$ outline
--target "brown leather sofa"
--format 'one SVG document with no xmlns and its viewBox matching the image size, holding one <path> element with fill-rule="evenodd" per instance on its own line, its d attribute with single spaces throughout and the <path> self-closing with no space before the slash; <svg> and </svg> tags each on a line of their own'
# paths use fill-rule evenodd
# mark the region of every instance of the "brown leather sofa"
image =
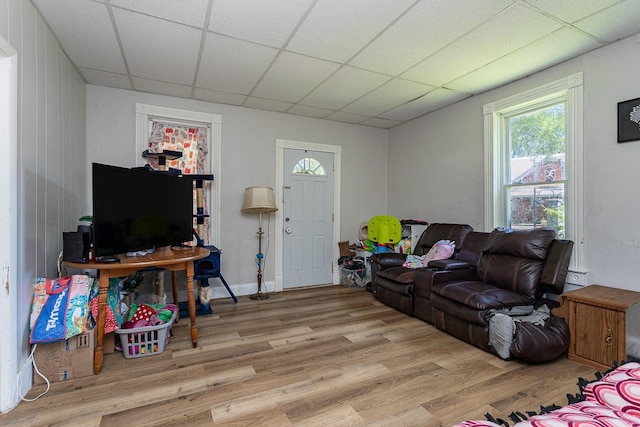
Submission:
<svg viewBox="0 0 640 427">
<path fill-rule="evenodd" d="M 377 299 L 409 315 L 415 316 L 450 334 L 503 358 L 515 357 L 534 362 L 543 362 L 557 357 L 568 349 L 569 333 L 564 320 L 552 315 L 546 319 L 543 325 L 517 321 L 513 323 L 514 333 L 506 351 L 496 344 L 495 335 L 490 337 L 490 322 L 503 316 L 517 320 L 542 306 L 545 296 L 550 293 L 557 294 L 562 293 L 574 242 L 556 239 L 554 230 L 546 228 L 519 231 L 498 229 L 488 233 L 471 231 L 471 227 L 457 224 L 431 224 L 420 239 L 422 253 L 440 239 L 456 240 L 457 250 L 451 260 L 429 262 L 429 268 L 412 270 L 401 266 L 403 254 L 377 254 L 371 256 L 372 290 Z"/>
<path fill-rule="evenodd" d="M 431 284 L 441 276 L 452 279 L 448 273 L 422 269 L 410 269 L 402 266 L 408 256 L 398 253 L 383 253 L 370 256 L 372 283 L 372 290 L 377 299 L 394 308 L 408 315 L 415 316 L 432 323 L 431 318 L 430 292 Z M 450 240 L 455 242 L 456 248 L 452 259 L 456 260 L 460 257 L 462 261 L 467 261 L 464 255 L 460 256 L 461 246 L 466 237 L 472 230 L 471 226 L 463 224 L 453 224 L 433 223 L 426 228 L 415 247 L 414 254 L 422 256 L 427 254 L 434 244 L 440 240 Z"/>
</svg>

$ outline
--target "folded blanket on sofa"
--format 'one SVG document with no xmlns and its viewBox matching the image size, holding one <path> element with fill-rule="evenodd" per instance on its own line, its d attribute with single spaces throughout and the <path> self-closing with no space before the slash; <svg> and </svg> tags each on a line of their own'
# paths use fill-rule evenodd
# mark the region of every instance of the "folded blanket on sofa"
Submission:
<svg viewBox="0 0 640 427">
<path fill-rule="evenodd" d="M 455 248 L 455 242 L 448 240 L 440 240 L 434 244 L 428 252 L 428 253 L 423 256 L 411 255 L 411 254 L 407 256 L 407 260 L 402 265 L 405 267 L 414 269 L 426 267 L 430 261 L 448 259 L 454 254 Z"/>
</svg>

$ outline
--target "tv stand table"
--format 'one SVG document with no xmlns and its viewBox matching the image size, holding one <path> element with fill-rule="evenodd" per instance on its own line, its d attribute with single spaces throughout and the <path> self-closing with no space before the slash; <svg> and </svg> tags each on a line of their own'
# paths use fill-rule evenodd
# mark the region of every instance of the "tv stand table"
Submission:
<svg viewBox="0 0 640 427">
<path fill-rule="evenodd" d="M 193 280 L 194 274 L 194 261 L 208 256 L 210 251 L 202 247 L 193 247 L 175 248 L 164 247 L 157 249 L 152 253 L 141 256 L 133 256 L 117 255 L 121 262 L 109 263 L 100 263 L 96 262 L 80 263 L 67 261 L 63 263 L 64 267 L 84 270 L 91 269 L 97 270 L 99 277 L 99 299 L 96 338 L 96 344 L 94 352 L 94 372 L 97 376 L 101 371 L 103 362 L 103 341 L 106 313 L 108 284 L 111 277 L 124 277 L 139 270 L 151 267 L 155 267 L 172 271 L 172 280 L 174 299 L 177 305 L 177 271 L 186 271 L 187 283 L 188 303 L 191 326 L 191 335 L 193 347 L 197 347 L 197 338 L 196 311 Z"/>
</svg>

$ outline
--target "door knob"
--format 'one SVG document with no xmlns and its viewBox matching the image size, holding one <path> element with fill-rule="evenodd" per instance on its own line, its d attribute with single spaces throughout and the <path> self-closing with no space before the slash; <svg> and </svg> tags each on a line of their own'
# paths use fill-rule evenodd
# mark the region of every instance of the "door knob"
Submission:
<svg viewBox="0 0 640 427">
<path fill-rule="evenodd" d="M 291 234 L 292 231 L 291 228 L 287 227 L 283 230 L 288 234 Z"/>
</svg>

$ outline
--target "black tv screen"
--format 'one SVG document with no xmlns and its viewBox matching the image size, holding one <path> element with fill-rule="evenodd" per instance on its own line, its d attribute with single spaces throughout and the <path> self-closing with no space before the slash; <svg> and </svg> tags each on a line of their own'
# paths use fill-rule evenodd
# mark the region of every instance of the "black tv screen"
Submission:
<svg viewBox="0 0 640 427">
<path fill-rule="evenodd" d="M 95 257 L 152 249 L 157 247 L 181 244 L 192 240 L 193 226 L 193 180 L 169 173 L 148 171 L 143 169 L 130 169 L 96 163 L 92 163 L 92 170 L 94 243 L 93 252 Z"/>
</svg>

